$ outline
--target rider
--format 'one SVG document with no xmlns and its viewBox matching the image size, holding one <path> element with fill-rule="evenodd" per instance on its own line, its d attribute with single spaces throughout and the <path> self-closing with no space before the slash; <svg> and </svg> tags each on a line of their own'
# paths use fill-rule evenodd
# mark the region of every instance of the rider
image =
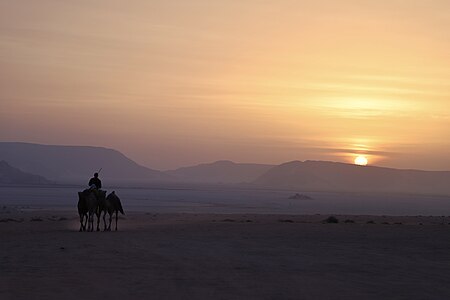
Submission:
<svg viewBox="0 0 450 300">
<path fill-rule="evenodd" d="M 95 189 L 100 190 L 102 186 L 101 180 L 98 177 L 98 173 L 94 173 L 94 177 L 89 180 L 89 184 L 88 184 L 91 189 Z"/>
</svg>

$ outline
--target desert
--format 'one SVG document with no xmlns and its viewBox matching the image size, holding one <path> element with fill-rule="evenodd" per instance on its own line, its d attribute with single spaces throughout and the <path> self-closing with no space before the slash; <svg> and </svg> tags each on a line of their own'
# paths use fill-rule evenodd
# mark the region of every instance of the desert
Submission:
<svg viewBox="0 0 450 300">
<path fill-rule="evenodd" d="M 450 292 L 450 287 L 446 284 L 450 278 L 447 263 L 450 257 L 450 216 L 406 215 L 376 215 L 377 211 L 350 209 L 343 202 L 341 209 L 334 207 L 334 211 L 353 212 L 349 214 L 301 213 L 302 204 L 320 212 L 320 207 L 307 202 L 320 201 L 322 195 L 312 193 L 314 200 L 302 200 L 294 205 L 288 200 L 289 191 L 275 191 L 257 207 L 255 200 L 241 201 L 251 195 L 258 197 L 258 191 L 215 190 L 211 189 L 192 192 L 192 199 L 184 191 L 132 189 L 121 191 L 125 214 L 120 216 L 117 231 L 79 232 L 80 224 L 76 209 L 75 187 L 20 188 L 21 196 L 16 187 L 1 187 L 2 194 L 0 212 L 1 260 L 0 299 L 96 299 L 106 297 L 112 299 L 387 299 L 445 299 Z M 209 195 L 209 205 L 199 196 L 203 192 Z M 276 200 L 280 192 L 285 202 L 273 204 Z M 165 199 L 165 206 L 153 198 Z M 227 201 L 228 213 L 221 212 Z M 39 195 L 39 203 L 29 195 Z M 180 194 L 185 194 L 185 201 L 179 200 Z M 13 195 L 18 195 L 16 201 L 11 201 Z M 297 213 L 286 213 L 294 208 Z M 403 194 L 403 201 L 409 198 Z"/>
</svg>

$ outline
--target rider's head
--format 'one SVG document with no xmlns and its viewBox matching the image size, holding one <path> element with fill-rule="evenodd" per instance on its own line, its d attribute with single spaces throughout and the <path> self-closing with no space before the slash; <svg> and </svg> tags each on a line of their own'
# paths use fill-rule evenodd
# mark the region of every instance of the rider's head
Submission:
<svg viewBox="0 0 450 300">
<path fill-rule="evenodd" d="M 97 178 L 98 177 L 98 173 L 94 173 L 94 177 Z"/>
</svg>

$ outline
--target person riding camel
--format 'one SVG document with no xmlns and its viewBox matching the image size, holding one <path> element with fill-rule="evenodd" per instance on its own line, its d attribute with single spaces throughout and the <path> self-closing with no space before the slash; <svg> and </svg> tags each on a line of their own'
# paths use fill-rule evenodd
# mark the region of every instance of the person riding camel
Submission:
<svg viewBox="0 0 450 300">
<path fill-rule="evenodd" d="M 88 184 L 91 189 L 95 189 L 100 190 L 102 186 L 101 180 L 98 177 L 98 173 L 94 173 L 94 177 L 89 180 L 89 184 Z"/>
</svg>

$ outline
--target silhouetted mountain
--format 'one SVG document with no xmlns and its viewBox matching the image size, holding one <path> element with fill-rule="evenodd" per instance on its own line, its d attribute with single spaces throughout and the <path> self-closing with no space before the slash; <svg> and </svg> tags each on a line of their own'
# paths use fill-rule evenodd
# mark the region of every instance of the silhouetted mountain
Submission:
<svg viewBox="0 0 450 300">
<path fill-rule="evenodd" d="M 102 168 L 101 174 L 101 178 L 112 181 L 125 181 L 166 180 L 170 177 L 162 172 L 150 169 L 139 165 L 116 150 L 99 147 L 81 146 L 67 146 L 45 145 L 27 143 L 5 142 L 0 142 L 0 160 L 5 160 L 16 167 L 26 172 L 41 175 L 51 180 L 69 182 L 78 182 L 82 183 L 87 182 L 94 172 Z"/>
<path fill-rule="evenodd" d="M 294 161 L 279 165 L 271 169 L 254 181 L 254 183 L 262 186 L 280 188 L 288 188 L 302 190 L 337 191 L 366 191 L 389 192 L 428 193 L 445 194 L 450 194 L 450 171 L 433 171 L 407 170 L 370 166 L 359 166 L 350 164 L 321 161 Z"/>
<path fill-rule="evenodd" d="M 168 171 L 166 173 L 175 177 L 180 181 L 191 182 L 216 183 L 232 183 L 251 182 L 274 166 L 273 165 L 242 163 L 235 163 L 231 161 L 222 160 L 211 163 L 202 164 L 195 166 L 179 168 L 179 169 Z"/>
<path fill-rule="evenodd" d="M 48 184 L 51 182 L 45 178 L 41 176 L 27 173 L 20 170 L 11 166 L 7 162 L 2 160 L 0 163 L 0 184 L 34 184 L 32 185 L 39 184 Z"/>
</svg>

